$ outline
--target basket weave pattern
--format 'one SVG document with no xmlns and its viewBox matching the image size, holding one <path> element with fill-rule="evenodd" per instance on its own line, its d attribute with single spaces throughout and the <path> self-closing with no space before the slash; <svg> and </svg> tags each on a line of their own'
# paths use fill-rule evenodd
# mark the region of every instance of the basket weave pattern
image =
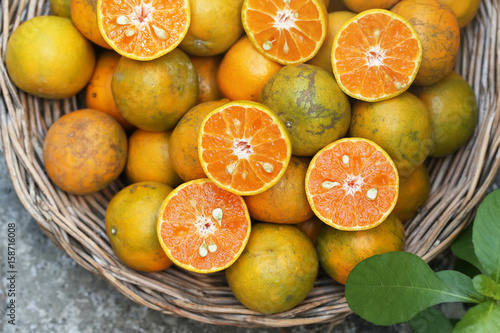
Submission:
<svg viewBox="0 0 500 333">
<path fill-rule="evenodd" d="M 79 96 L 60 101 L 39 99 L 20 91 L 11 82 L 6 72 L 4 59 L 7 40 L 20 23 L 34 16 L 48 15 L 48 1 L 26 0 L 2 0 L 2 23 L 0 29 L 0 47 L 2 58 L 0 65 L 0 87 L 3 95 L 0 102 L 1 136 L 4 156 L 10 176 L 19 199 L 47 236 L 69 256 L 81 266 L 104 279 L 133 301 L 166 314 L 185 317 L 206 323 L 250 327 L 281 327 L 319 323 L 339 323 L 352 313 L 345 300 L 343 287 L 321 272 L 311 293 L 300 305 L 291 310 L 273 315 L 264 315 L 245 308 L 233 296 L 222 272 L 207 275 L 191 273 L 176 267 L 157 273 L 139 273 L 123 265 L 114 255 L 105 232 L 104 217 L 107 204 L 114 194 L 125 185 L 120 179 L 99 193 L 85 196 L 70 195 L 53 186 L 45 173 L 42 160 L 42 142 L 49 126 L 62 115 L 82 107 Z M 416 217 L 406 224 L 407 244 L 405 249 L 429 261 L 446 249 L 457 235 L 472 219 L 478 204 L 493 181 L 500 167 L 500 57 L 499 17 L 500 11 L 500 0 L 483 0 L 476 19 L 461 31 L 461 46 L 456 69 L 472 86 L 478 99 L 479 111 L 478 124 L 473 138 L 458 152 L 444 158 L 429 160 L 432 188 L 429 200 Z"/>
</svg>

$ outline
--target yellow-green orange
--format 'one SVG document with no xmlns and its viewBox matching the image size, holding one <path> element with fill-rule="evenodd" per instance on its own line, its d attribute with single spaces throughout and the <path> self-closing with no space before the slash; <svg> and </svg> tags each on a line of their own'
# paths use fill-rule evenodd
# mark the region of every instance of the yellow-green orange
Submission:
<svg viewBox="0 0 500 333">
<path fill-rule="evenodd" d="M 348 99 L 336 82 L 333 74 L 320 67 L 308 64 L 286 65 L 275 73 L 267 82 L 262 90 L 259 101 L 271 108 L 284 123 L 290 135 L 292 146 L 292 154 L 298 156 L 311 156 L 328 144 L 344 136 L 348 129 L 351 118 L 351 111 Z"/>
<path fill-rule="evenodd" d="M 157 215 L 163 201 L 173 189 L 166 184 L 155 182 L 140 182 L 128 186 L 119 191 L 111 200 L 108 205 L 105 218 L 106 232 L 113 250 L 117 257 L 128 266 L 135 270 L 148 272 L 164 270 L 173 264 L 163 251 L 159 242 L 156 231 Z"/>
<path fill-rule="evenodd" d="M 359 13 L 366 10 L 378 8 L 379 9 L 389 9 L 401 0 L 341 0 L 347 8 L 354 12 Z"/>
<path fill-rule="evenodd" d="M 456 14 L 460 28 L 462 28 L 469 24 L 474 18 L 477 14 L 481 0 L 459 0 L 461 1 L 453 0 L 439 0 L 439 2 L 446 5 Z"/>
<path fill-rule="evenodd" d="M 418 94 L 430 113 L 430 119 L 434 134 L 434 149 L 429 155 L 435 157 L 441 157 L 452 153 L 456 151 L 467 143 L 474 133 L 476 127 L 478 114 L 478 107 L 474 91 L 468 82 L 460 75 L 453 71 L 443 79 L 431 85 L 423 87 Z"/>
<path fill-rule="evenodd" d="M 71 18 L 71 0 L 49 0 L 49 5 L 50 13 L 54 15 L 69 18 Z"/>
<path fill-rule="evenodd" d="M 198 95 L 198 80 L 197 73 L 188 56 L 179 49 L 174 49 L 169 53 L 156 59 L 148 61 L 135 60 L 122 56 L 115 70 L 111 85 L 113 95 L 117 108 L 127 120 L 138 128 L 149 131 L 165 131 L 173 128 L 182 117 L 196 102 Z"/>
<path fill-rule="evenodd" d="M 353 106 L 352 113 L 352 120 L 349 130 L 349 136 L 362 137 L 373 141 L 382 147 L 389 155 L 397 166 L 400 176 L 407 177 L 418 167 L 422 164 L 432 150 L 434 144 L 432 134 L 432 127 L 429 112 L 423 102 L 417 97 L 409 92 L 405 92 L 391 99 L 378 102 L 372 102 L 356 101 Z"/>
<path fill-rule="evenodd" d="M 418 210 L 427 200 L 429 196 L 431 188 L 429 172 L 426 165 L 424 163 L 418 168 L 408 177 L 400 177 L 399 188 L 399 194 L 398 199 L 392 213 L 400 219 L 403 223 L 409 220 L 415 216 Z"/>
<path fill-rule="evenodd" d="M 319 265 L 317 255 L 311 241 L 308 236 L 293 225 L 284 225 L 268 223 L 258 223 L 253 225 L 249 240 L 244 250 L 236 262 L 226 269 L 226 275 L 229 286 L 237 300 L 247 307 L 258 312 L 268 314 L 283 312 L 296 306 L 304 300 L 312 289 L 317 276 Z"/>
<path fill-rule="evenodd" d="M 405 231 L 401 222 L 395 215 L 391 214 L 386 219 L 386 220 L 374 228 L 368 230 L 356 231 L 347 231 L 339 230 L 324 224 L 321 228 L 318 235 L 316 248 L 320 265 L 328 275 L 341 284 L 345 284 L 348 276 L 352 269 L 361 261 L 369 257 L 379 254 L 395 251 L 403 251 L 405 246 Z"/>
<path fill-rule="evenodd" d="M 37 16 L 23 23 L 13 32 L 7 44 L 5 56 L 6 67 L 10 78 L 15 85 L 20 89 L 35 96 L 51 99 L 62 99 L 74 95 L 84 88 L 93 73 L 96 59 L 92 43 L 81 34 L 69 18 L 54 16 Z"/>
</svg>

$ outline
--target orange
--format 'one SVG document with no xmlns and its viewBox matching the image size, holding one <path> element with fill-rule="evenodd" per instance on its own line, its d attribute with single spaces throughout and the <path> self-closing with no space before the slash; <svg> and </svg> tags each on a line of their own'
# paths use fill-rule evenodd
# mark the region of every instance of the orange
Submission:
<svg viewBox="0 0 500 333">
<path fill-rule="evenodd" d="M 400 176 L 407 177 L 424 162 L 434 147 L 433 132 L 429 112 L 423 102 L 417 97 L 408 91 L 398 96 L 388 100 L 373 103 L 360 101 L 355 102 L 352 109 L 352 119 L 349 130 L 349 135 L 366 138 L 373 141 L 382 147 L 389 155 L 396 165 Z"/>
<path fill-rule="evenodd" d="M 190 0 L 191 16 L 191 24 L 185 36 L 179 45 L 182 50 L 191 55 L 200 56 L 211 56 L 221 54 L 228 50 L 230 46 L 236 42 L 244 32 L 241 20 L 241 10 L 243 0 Z"/>
<path fill-rule="evenodd" d="M 190 59 L 197 72 L 199 85 L 198 90 L 198 96 L 196 104 L 204 103 L 205 102 L 219 100 L 223 98 L 222 92 L 220 90 L 217 80 L 217 74 L 222 58 L 221 56 L 208 56 L 206 57 L 190 56 Z"/>
<path fill-rule="evenodd" d="M 300 64 L 296 65 L 288 65 L 279 70 L 266 84 L 262 90 L 259 102 L 265 104 L 275 112 L 285 125 L 290 135 L 292 147 L 292 154 L 298 156 L 312 156 L 326 145 L 344 136 L 348 129 L 351 118 L 351 109 L 348 98 L 339 87 L 333 75 L 322 68 L 307 64 Z"/>
<path fill-rule="evenodd" d="M 279 181 L 273 186 L 264 192 L 244 198 L 246 202 L 250 215 L 253 219 L 265 222 L 292 224 L 303 222 L 313 216 L 314 214 L 308 202 L 304 187 L 305 175 L 310 161 L 308 158 L 292 156 L 285 172 Z"/>
<path fill-rule="evenodd" d="M 261 92 L 266 82 L 283 66 L 265 57 L 257 51 L 250 41 L 248 37 L 244 36 L 233 45 L 224 56 L 218 70 L 217 77 L 218 84 L 224 96 L 232 100 L 241 100 L 258 101 Z"/>
<path fill-rule="evenodd" d="M 62 17 L 71 18 L 71 0 L 49 0 L 49 5 L 50 13 L 53 15 Z"/>
<path fill-rule="evenodd" d="M 337 34 L 334 40 L 332 50 L 332 65 L 334 74 L 339 85 L 345 93 L 354 98 L 367 101 L 378 101 L 391 98 L 404 92 L 412 83 L 418 72 L 422 57 L 422 46 L 415 30 L 405 19 L 386 10 L 378 9 L 372 9 L 360 13 L 346 23 Z"/>
<path fill-rule="evenodd" d="M 362 138 L 344 138 L 331 143 L 317 153 L 313 158 L 308 168 L 305 183 L 306 195 L 315 214 L 328 225 L 341 230 L 364 230 L 373 228 L 380 224 L 392 211 L 396 203 L 398 196 L 399 177 L 395 164 L 389 156 L 380 146 L 369 140 Z"/>
<path fill-rule="evenodd" d="M 403 223 L 409 220 L 415 216 L 418 210 L 427 200 L 429 196 L 431 188 L 429 172 L 426 165 L 423 164 L 415 170 L 409 177 L 400 177 L 398 200 L 395 207 L 394 206 L 393 214 L 399 218 Z"/>
<path fill-rule="evenodd" d="M 200 162 L 198 152 L 198 137 L 202 122 L 207 115 L 217 107 L 230 101 L 225 99 L 218 101 L 212 101 L 198 104 L 192 108 L 185 114 L 174 128 L 170 138 L 169 147 L 170 160 L 174 169 L 183 181 L 188 181 L 207 177 Z"/>
<path fill-rule="evenodd" d="M 480 0 L 463 0 L 459 1 L 453 0 L 437 0 L 441 3 L 447 6 L 456 14 L 460 29 L 466 26 L 475 18 L 478 11 L 480 3 Z"/>
<path fill-rule="evenodd" d="M 341 0 L 344 4 L 350 10 L 354 12 L 359 13 L 366 10 L 373 9 L 389 9 L 401 0 Z"/>
<path fill-rule="evenodd" d="M 71 18 L 73 22 L 79 31 L 88 39 L 92 42 L 102 47 L 107 49 L 111 49 L 111 48 L 102 36 L 99 30 L 97 19 L 97 15 L 96 10 L 97 0 L 71 0 Z"/>
<path fill-rule="evenodd" d="M 135 127 L 127 121 L 119 111 L 114 101 L 111 88 L 111 83 L 115 69 L 121 57 L 120 55 L 112 50 L 103 50 L 98 54 L 95 68 L 86 88 L 85 101 L 87 107 L 99 110 L 109 114 L 118 121 L 127 132 L 132 131 Z"/>
<path fill-rule="evenodd" d="M 168 53 L 177 47 L 187 33 L 191 20 L 191 12 L 188 0 L 173 1 L 169 0 L 97 0 L 97 19 L 99 31 L 106 42 L 117 52 L 123 56 L 138 60 L 152 60 Z"/>
<path fill-rule="evenodd" d="M 307 63 L 319 66 L 332 73 L 333 73 L 331 58 L 333 42 L 335 37 L 337 33 L 340 29 L 347 21 L 355 16 L 355 13 L 348 11 L 336 11 L 328 14 L 328 28 L 326 37 L 322 45 L 314 57 L 310 59 Z"/>
<path fill-rule="evenodd" d="M 293 308 L 301 303 L 308 295 L 312 289 L 318 273 L 319 267 L 317 255 L 310 239 L 293 225 L 283 225 L 268 223 L 258 223 L 253 226 L 249 241 L 243 252 L 236 262 L 225 271 L 228 284 L 236 299 L 245 306 L 255 311 L 266 314 L 279 313 Z"/>
<path fill-rule="evenodd" d="M 103 189 L 116 179 L 124 169 L 127 156 L 127 139 L 123 129 L 114 118 L 101 111 L 89 109 L 81 109 L 67 114 L 56 120 L 49 128 L 43 142 L 43 160 L 46 172 L 55 185 L 64 191 L 73 194 L 81 195 L 96 192 Z"/>
<path fill-rule="evenodd" d="M 455 14 L 447 6 L 440 3 L 436 0 L 402 0 L 393 7 L 391 11 L 403 17 L 413 25 L 421 41 L 423 50 L 420 68 L 415 78 L 414 83 L 418 85 L 429 85 L 438 81 L 450 73 L 456 63 L 460 42 L 460 32 L 458 22 Z"/>
<path fill-rule="evenodd" d="M 375 255 L 395 251 L 403 251 L 406 243 L 405 231 L 402 223 L 394 214 L 390 214 L 381 224 L 369 230 L 351 231 L 338 230 L 327 225 L 323 224 L 318 234 L 316 250 L 317 250 L 320 265 L 329 276 L 341 284 L 345 284 L 348 276 L 351 271 L 358 263 L 367 258 Z"/>
<path fill-rule="evenodd" d="M 129 138 L 128 145 L 128 156 L 125 168 L 125 172 L 129 180 L 133 183 L 144 181 L 153 181 L 163 183 L 174 187 L 180 185 L 182 181 L 175 171 L 172 165 L 172 160 L 169 153 L 170 139 L 172 131 L 160 132 L 150 132 L 139 129 L 136 129 Z"/>
<path fill-rule="evenodd" d="M 120 59 L 114 73 L 111 85 L 114 100 L 121 114 L 132 124 L 138 128 L 149 131 L 165 131 L 173 128 L 186 112 L 195 105 L 198 94 L 198 79 L 196 71 L 189 58 L 181 49 L 175 49 L 160 58 L 148 61 L 139 61 L 124 57 Z"/>
<path fill-rule="evenodd" d="M 305 221 L 294 225 L 305 233 L 310 239 L 316 247 L 317 241 L 317 237 L 321 228 L 321 227 L 324 223 L 318 218 L 314 215 L 309 219 Z"/>
<path fill-rule="evenodd" d="M 92 43 L 81 34 L 69 18 L 54 16 L 38 16 L 24 22 L 13 32 L 8 41 L 5 52 L 5 62 L 10 79 L 20 89 L 35 96 L 51 99 L 63 99 L 74 95 L 84 88 L 92 75 L 95 65 L 95 55 Z"/>
<path fill-rule="evenodd" d="M 184 183 L 172 191 L 163 202 L 160 209 L 157 222 L 157 232 L 160 243 L 168 257 L 177 265 L 187 270 L 202 273 L 209 273 L 223 270 L 232 265 L 240 255 L 247 244 L 251 228 L 250 218 L 244 201 L 242 197 L 224 190 L 205 178 Z"/>
<path fill-rule="evenodd" d="M 198 143 L 199 158 L 206 175 L 216 184 L 227 191 L 241 195 L 253 195 L 263 192 L 277 183 L 284 174 L 291 157 L 291 149 L 290 140 L 285 127 L 269 108 L 257 102 L 241 101 L 233 101 L 218 107 L 207 115 L 201 125 Z"/>
<path fill-rule="evenodd" d="M 114 253 L 121 261 L 134 270 L 148 272 L 161 271 L 171 266 L 172 262 L 165 254 L 158 240 L 156 226 L 158 212 L 163 201 L 173 189 L 167 185 L 155 182 L 141 182 L 125 187 L 113 196 L 106 209 L 105 220 L 106 232 Z"/>
<path fill-rule="evenodd" d="M 434 84 L 422 87 L 417 96 L 422 100 L 429 111 L 430 115 L 430 119 L 433 131 L 434 148 L 431 152 L 429 156 L 440 157 L 453 153 L 465 145 L 473 135 L 476 128 L 478 115 L 478 107 L 474 91 L 469 83 L 458 73 L 452 71 L 444 78 Z"/>
<path fill-rule="evenodd" d="M 257 50 L 265 56 L 270 59 L 284 65 L 305 62 L 313 57 L 319 50 L 326 36 L 328 21 L 326 8 L 321 0 L 286 1 L 280 0 L 244 0 L 242 11 L 242 22 L 246 33 Z"/>
</svg>

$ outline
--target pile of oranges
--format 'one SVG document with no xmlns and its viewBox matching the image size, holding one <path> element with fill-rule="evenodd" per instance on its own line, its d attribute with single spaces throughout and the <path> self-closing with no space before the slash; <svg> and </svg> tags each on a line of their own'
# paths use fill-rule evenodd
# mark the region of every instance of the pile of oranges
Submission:
<svg viewBox="0 0 500 333">
<path fill-rule="evenodd" d="M 5 62 L 11 81 L 22 91 L 44 99 L 63 99 L 80 93 L 86 105 L 57 119 L 48 130 L 43 145 L 43 161 L 47 174 L 57 188 L 74 195 L 89 195 L 105 188 L 120 177 L 128 184 L 109 201 L 105 218 L 106 231 L 115 255 L 131 269 L 148 272 L 165 270 L 172 266 L 204 274 L 225 270 L 229 286 L 240 303 L 260 313 L 276 313 L 291 309 L 308 297 L 320 269 L 344 285 L 351 269 L 362 260 L 372 255 L 405 249 L 405 222 L 413 218 L 430 195 L 431 185 L 426 160 L 456 153 L 474 134 L 477 119 L 476 96 L 467 81 L 453 70 L 460 45 L 460 30 L 475 17 L 480 0 L 258 0 L 50 0 L 51 15 L 35 17 L 19 25 L 7 43 Z"/>
</svg>

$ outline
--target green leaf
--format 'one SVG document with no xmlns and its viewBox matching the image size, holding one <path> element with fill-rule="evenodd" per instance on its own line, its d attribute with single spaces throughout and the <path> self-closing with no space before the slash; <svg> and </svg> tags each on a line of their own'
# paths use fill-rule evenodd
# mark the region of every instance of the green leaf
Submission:
<svg viewBox="0 0 500 333">
<path fill-rule="evenodd" d="M 500 283 L 500 188 L 488 194 L 479 206 L 473 225 L 473 241 L 475 253 L 483 269 L 483 273 L 490 276 L 496 283 Z"/>
<path fill-rule="evenodd" d="M 471 264 L 477 268 L 482 272 L 483 271 L 480 263 L 474 251 L 474 248 L 472 238 L 473 224 L 470 224 L 467 228 L 463 230 L 450 247 L 454 255 L 459 258 L 466 261 Z"/>
<path fill-rule="evenodd" d="M 473 279 L 472 279 L 466 275 L 456 271 L 448 270 L 444 270 L 436 273 L 444 282 L 448 284 L 448 287 L 458 293 L 468 295 L 476 300 L 475 304 L 485 301 L 485 298 L 482 293 L 478 292 L 473 283 Z"/>
<path fill-rule="evenodd" d="M 493 298 L 497 300 L 500 300 L 500 286 L 492 279 L 488 276 L 484 275 L 479 275 L 475 277 L 474 277 L 472 281 L 473 281 L 473 285 L 476 290 L 483 295 L 489 297 Z"/>
<path fill-rule="evenodd" d="M 448 284 L 439 278 L 424 260 L 412 253 L 396 251 L 373 256 L 362 261 L 356 265 L 349 275 L 346 284 L 346 299 L 351 309 L 357 314 L 366 320 L 378 325 L 390 325 L 407 321 L 426 308 L 444 302 L 466 302 L 477 303 L 477 300 L 466 293 L 461 292 L 458 288 L 450 288 Z"/>
<path fill-rule="evenodd" d="M 455 327 L 454 333 L 467 333 L 490 332 L 498 332 L 500 327 L 500 306 L 493 301 L 489 301 L 475 306 L 469 309 L 461 321 L 459 321 Z"/>
<path fill-rule="evenodd" d="M 453 332 L 453 326 L 450 321 L 441 311 L 434 307 L 431 307 L 421 312 L 414 317 L 408 322 L 411 328 L 415 331 L 419 333 L 449 333 Z"/>
</svg>

